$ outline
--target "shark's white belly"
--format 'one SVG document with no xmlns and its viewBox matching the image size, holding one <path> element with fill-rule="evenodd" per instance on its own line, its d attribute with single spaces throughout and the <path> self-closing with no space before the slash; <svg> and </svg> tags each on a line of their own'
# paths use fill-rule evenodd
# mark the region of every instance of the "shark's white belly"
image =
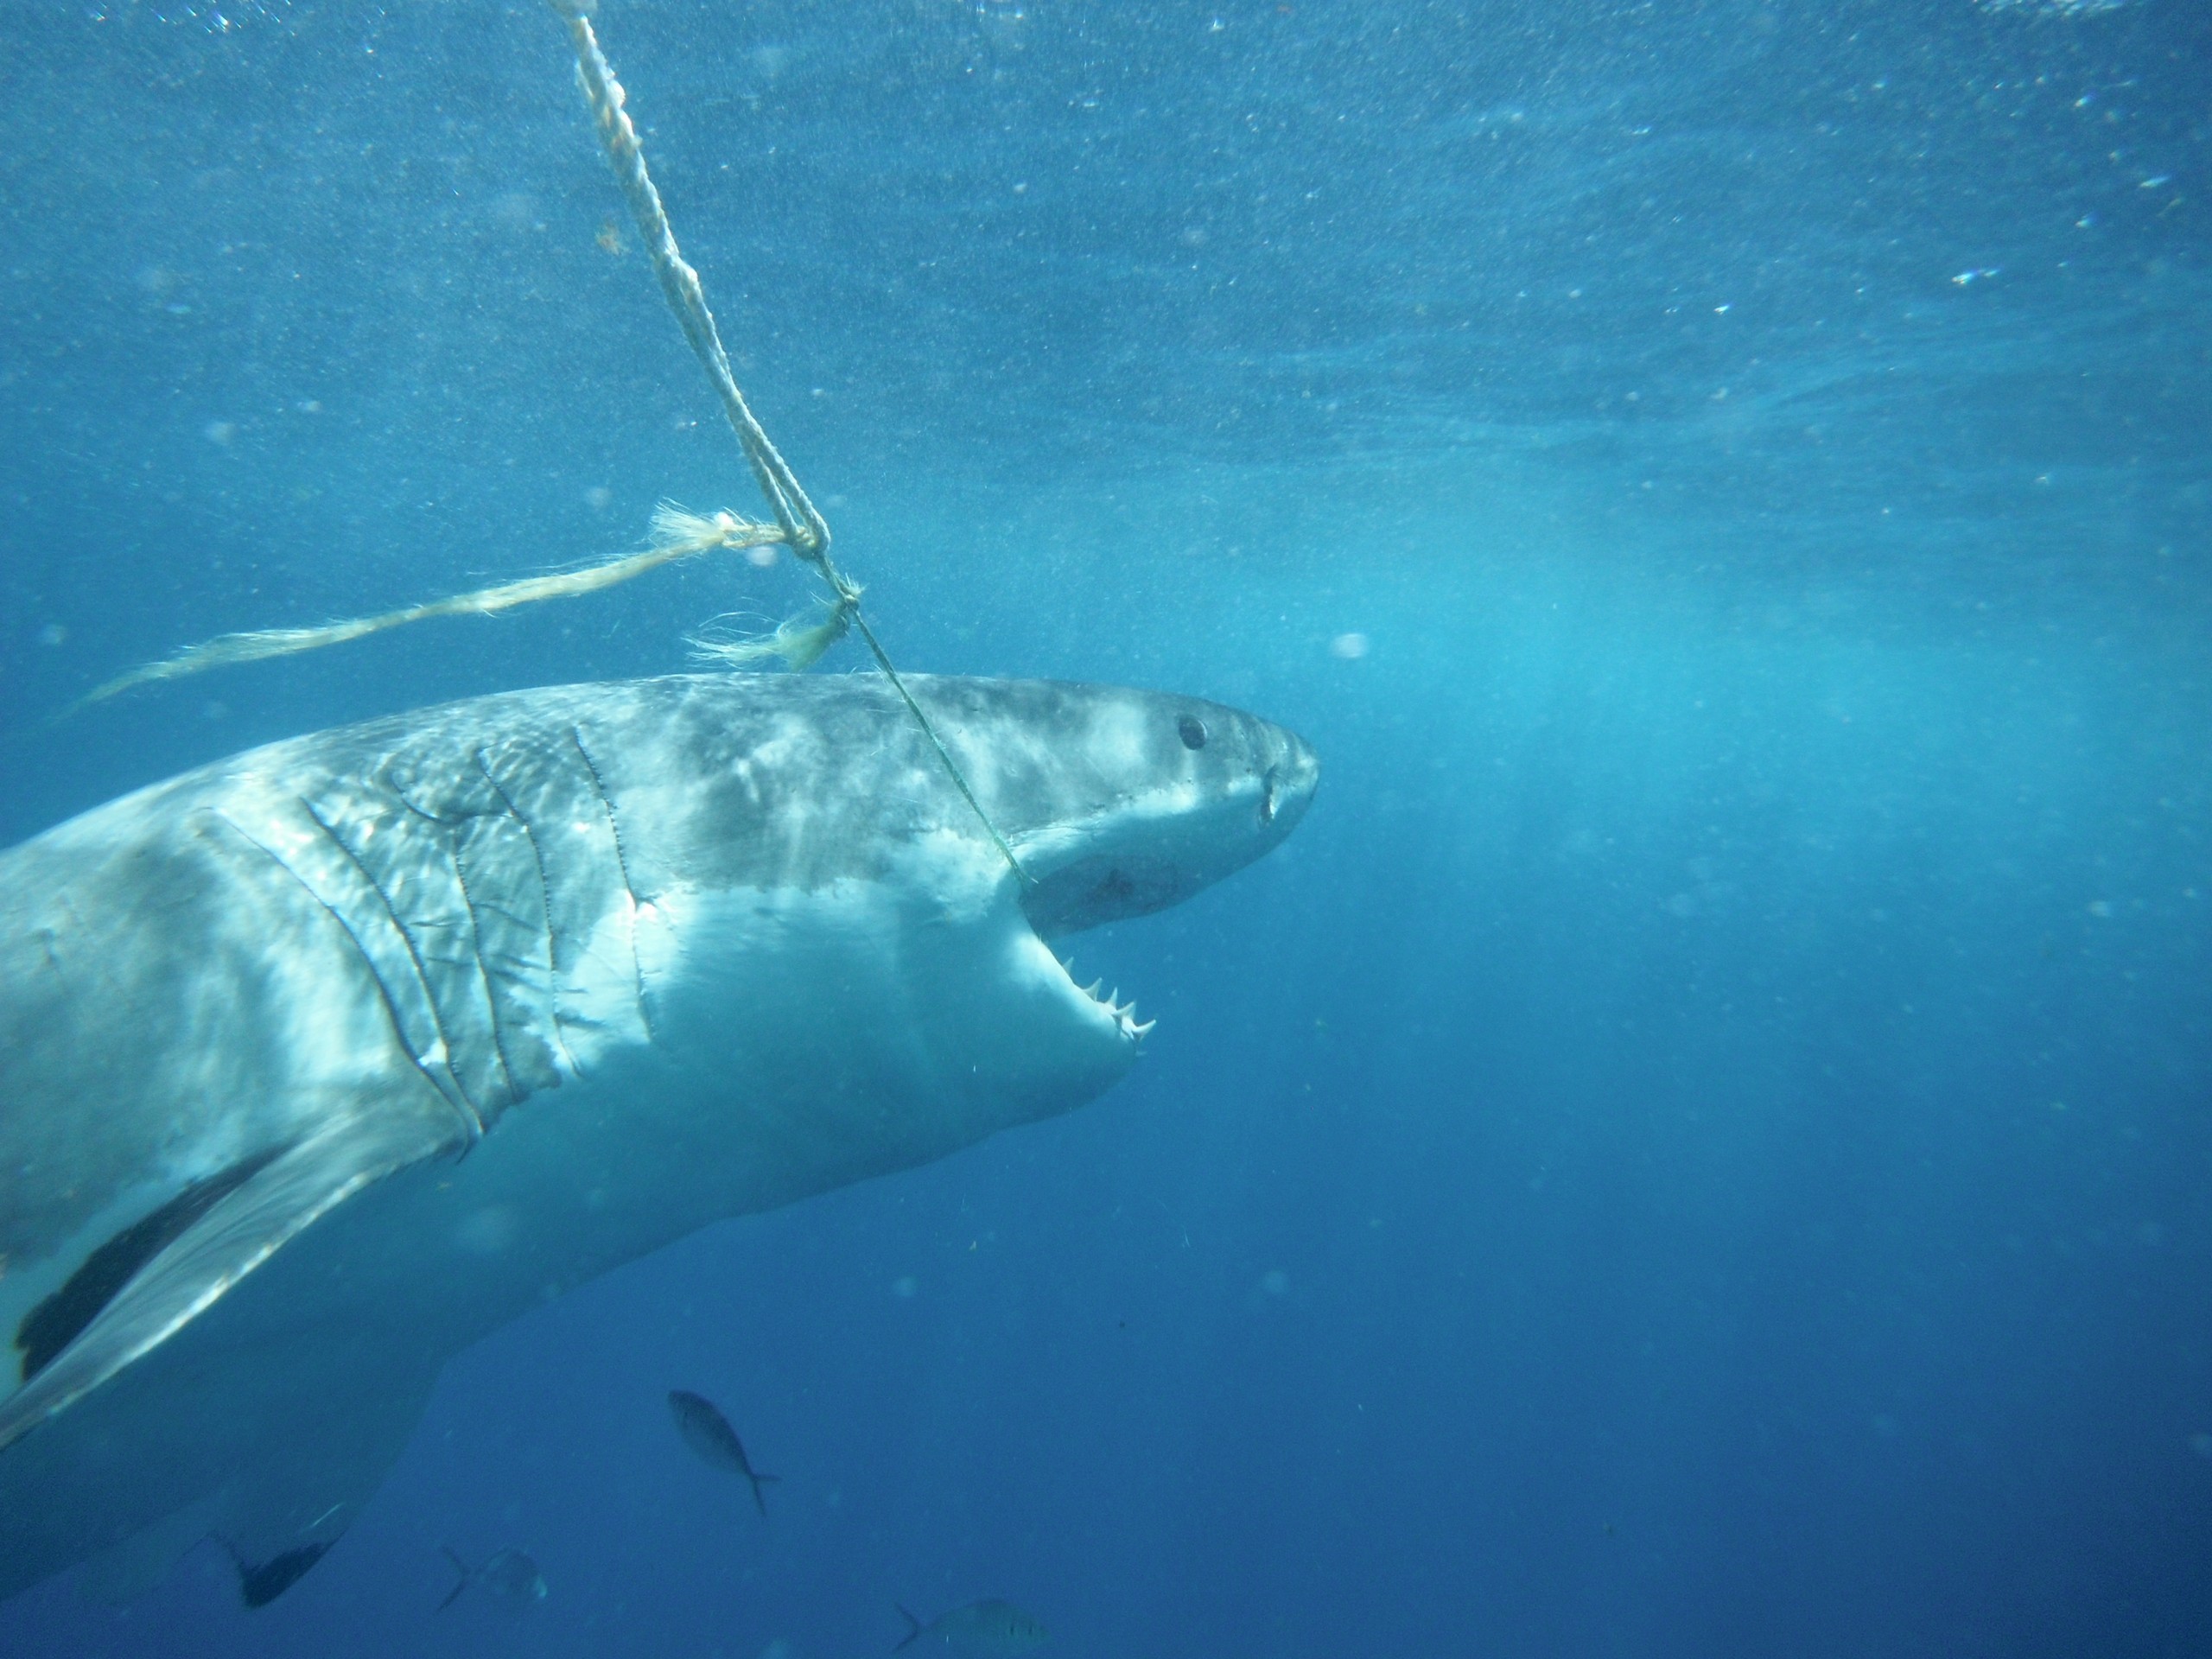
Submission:
<svg viewBox="0 0 2212 1659">
<path fill-rule="evenodd" d="M 408 1300 L 428 1276 L 451 1282 L 449 1352 L 536 1302 L 723 1217 L 760 1212 L 820 1192 L 933 1160 L 1010 1125 L 1065 1111 L 1109 1088 L 1131 1065 L 1135 1045 L 1100 1005 L 1075 992 L 1014 908 L 982 887 L 963 905 L 934 882 L 851 884 L 817 893 L 756 891 L 660 897 L 639 928 L 647 973 L 649 1035 L 601 1052 L 582 1074 L 511 1110 L 466 1156 L 402 1184 L 383 1207 L 373 1254 L 393 1263 L 394 1297 Z"/>
</svg>

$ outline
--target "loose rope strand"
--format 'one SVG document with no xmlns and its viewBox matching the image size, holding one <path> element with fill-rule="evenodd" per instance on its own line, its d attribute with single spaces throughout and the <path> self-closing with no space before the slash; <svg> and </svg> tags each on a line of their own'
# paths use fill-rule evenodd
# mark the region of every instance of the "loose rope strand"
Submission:
<svg viewBox="0 0 2212 1659">
<path fill-rule="evenodd" d="M 493 615 L 528 604 L 601 591 L 671 563 L 716 550 L 756 547 L 782 542 L 785 534 L 779 526 L 753 523 L 724 512 L 708 519 L 664 504 L 654 518 L 654 543 L 644 551 L 578 569 L 534 576 L 374 614 L 302 628 L 257 630 L 224 634 L 185 648 L 168 658 L 131 670 L 98 686 L 54 717 L 57 721 L 133 688 L 218 668 L 302 653 L 425 620 L 462 615 Z"/>
</svg>

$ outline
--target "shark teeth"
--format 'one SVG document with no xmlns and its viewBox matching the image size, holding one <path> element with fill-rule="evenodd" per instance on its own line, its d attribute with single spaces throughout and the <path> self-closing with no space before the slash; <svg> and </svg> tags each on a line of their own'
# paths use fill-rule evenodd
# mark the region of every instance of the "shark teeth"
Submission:
<svg viewBox="0 0 2212 1659">
<path fill-rule="evenodd" d="M 1108 1012 L 1116 1020 L 1122 1034 L 1135 1043 L 1141 1043 L 1145 1035 L 1152 1030 L 1156 1021 L 1140 1022 L 1135 1019 L 1136 1008 L 1134 1001 L 1126 1005 L 1119 1003 L 1117 991 L 1104 1005 Z"/>
<path fill-rule="evenodd" d="M 1140 1043 L 1156 1024 L 1154 1020 L 1137 1021 L 1135 1001 L 1126 1004 L 1120 1002 L 1118 987 L 1101 995 L 1102 979 L 1095 979 L 1088 985 L 1081 988 L 1083 994 L 1114 1019 L 1122 1034 L 1133 1042 Z M 1071 959 L 1060 961 L 1064 970 L 1071 969 Z"/>
</svg>

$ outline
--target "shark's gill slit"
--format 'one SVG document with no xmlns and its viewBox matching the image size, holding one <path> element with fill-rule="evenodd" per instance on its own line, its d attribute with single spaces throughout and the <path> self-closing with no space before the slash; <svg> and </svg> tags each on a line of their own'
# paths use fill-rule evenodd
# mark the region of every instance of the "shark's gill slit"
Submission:
<svg viewBox="0 0 2212 1659">
<path fill-rule="evenodd" d="M 452 866 L 455 884 L 462 900 L 462 910 L 468 924 L 468 946 L 477 970 L 478 988 L 483 999 L 486 1021 L 508 1098 L 502 1105 L 518 1104 L 527 1091 L 519 1087 L 508 1055 L 500 1017 L 499 1001 L 493 984 L 491 967 L 484 955 L 482 932 L 476 901 L 471 893 L 461 856 L 459 839 L 449 836 L 444 839 L 444 848 Z"/>
<path fill-rule="evenodd" d="M 399 1039 L 432 1083 L 458 1108 L 464 1107 L 475 1134 L 481 1134 L 483 1119 L 453 1068 L 454 1046 L 426 965 L 415 939 L 399 917 L 391 895 L 355 850 L 310 801 L 302 797 L 299 803 L 308 817 L 360 876 L 380 905 L 386 920 L 405 950 L 436 1037 L 437 1048 L 447 1082 L 442 1082 L 415 1051 L 390 989 L 352 923 L 326 902 L 324 907 L 344 927 L 382 995 Z M 280 858 L 276 861 L 321 903 L 325 901 Z M 241 830 L 237 833 L 257 847 L 260 845 Z"/>
<path fill-rule="evenodd" d="M 480 748 L 474 756 L 479 771 L 498 797 L 531 849 L 533 867 L 537 876 L 543 957 L 548 997 L 547 1030 L 570 1075 L 580 1077 L 585 1073 L 568 1039 L 558 991 L 561 964 L 556 944 L 553 879 L 546 862 L 546 848 L 531 820 L 522 810 L 509 786 L 498 777 L 484 751 Z"/>
<path fill-rule="evenodd" d="M 635 979 L 636 999 L 640 1020 L 651 1036 L 654 1020 L 647 997 L 643 959 L 638 949 L 637 918 L 641 903 L 630 874 L 619 822 L 599 767 L 584 742 L 579 728 L 572 724 L 568 734 L 591 782 L 607 823 L 618 871 L 629 901 L 628 931 Z"/>
<path fill-rule="evenodd" d="M 545 867 L 543 852 L 533 827 L 518 809 L 511 793 L 494 774 L 482 750 L 479 749 L 474 757 L 478 770 L 500 801 L 508 817 L 512 818 L 531 849 L 539 885 L 540 913 L 545 947 L 545 964 L 549 974 L 555 971 L 552 940 L 552 905 L 550 880 Z"/>
<path fill-rule="evenodd" d="M 425 1055 L 417 1052 L 391 988 L 354 925 L 280 855 L 225 815 L 217 814 L 217 820 L 283 871 L 342 932 L 377 993 L 398 1047 L 414 1067 L 451 1107 L 462 1123 L 462 1151 L 481 1139 L 487 1124 L 452 1067 L 450 1049 L 427 976 L 421 982 L 433 1022 L 439 1028 L 437 1066 L 446 1073 L 443 1082 Z M 407 948 L 418 976 L 425 968 L 405 927 L 399 923 L 382 887 L 362 868 L 363 876 L 379 896 Z M 311 810 L 309 815 L 336 845 L 351 855 L 351 850 Z"/>
<path fill-rule="evenodd" d="M 191 1185 L 143 1217 L 117 1233 L 93 1250 L 61 1286 L 31 1308 L 20 1323 L 13 1341 L 21 1356 L 20 1377 L 26 1382 L 45 1368 L 116 1298 L 139 1270 L 224 1198 L 264 1167 L 286 1148 L 276 1146 Z"/>
</svg>

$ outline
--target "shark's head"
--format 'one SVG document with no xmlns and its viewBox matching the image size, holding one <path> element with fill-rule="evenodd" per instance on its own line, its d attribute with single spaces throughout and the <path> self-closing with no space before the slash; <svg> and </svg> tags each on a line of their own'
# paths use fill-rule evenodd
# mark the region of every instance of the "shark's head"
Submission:
<svg viewBox="0 0 2212 1659">
<path fill-rule="evenodd" d="M 1259 858 L 1282 841 L 1305 814 L 1319 782 L 1319 760 L 1296 734 L 1234 709 L 1191 697 L 1115 687 L 1052 683 L 938 680 L 927 683 L 925 699 L 944 724 L 971 789 L 1020 866 L 1016 893 L 1039 958 L 1065 979 L 1051 945 L 1065 935 L 1173 906 Z M 1097 1004 L 1127 1038 L 1142 1034 L 1133 1012 L 1091 989 L 1085 999 Z"/>
<path fill-rule="evenodd" d="M 630 713 L 586 729 L 620 826 L 623 878 L 639 897 L 638 960 L 657 1048 L 696 1052 L 700 1073 L 733 1080 L 749 1096 L 786 1073 L 817 1118 L 841 1111 L 841 1141 L 894 1166 L 1093 1098 L 1132 1065 L 1147 1025 L 1114 993 L 1079 987 L 1062 960 L 1066 935 L 1179 903 L 1259 858 L 1287 836 L 1306 812 L 1319 777 L 1314 752 L 1293 733 L 1230 708 L 1189 697 L 1111 686 L 916 676 L 906 681 L 928 732 L 882 679 L 726 677 L 651 683 L 626 695 Z M 607 910 L 589 960 L 623 963 L 631 912 Z"/>
<path fill-rule="evenodd" d="M 1195 698 L 1119 688 L 1031 682 L 936 682 L 934 694 L 957 683 L 964 706 L 957 719 L 970 784 L 1020 864 L 1021 906 L 1035 932 L 1047 940 L 1174 905 L 1257 859 L 1281 842 L 1304 815 L 1319 781 L 1319 757 L 1297 734 L 1241 711 Z"/>
</svg>

